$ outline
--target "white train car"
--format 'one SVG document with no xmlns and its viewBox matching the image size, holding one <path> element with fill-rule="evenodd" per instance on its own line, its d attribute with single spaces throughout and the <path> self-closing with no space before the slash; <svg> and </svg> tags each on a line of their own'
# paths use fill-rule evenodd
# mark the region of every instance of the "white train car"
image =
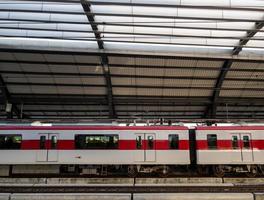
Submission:
<svg viewBox="0 0 264 200">
<path fill-rule="evenodd" d="M 238 172 L 245 172 L 253 176 L 257 173 L 258 169 L 262 170 L 264 163 L 264 126 L 213 126 L 209 127 L 196 127 L 196 146 L 197 164 L 201 166 L 205 171 L 208 166 L 212 165 L 216 175 L 223 176 L 227 172 L 233 171 Z"/>
<path fill-rule="evenodd" d="M 190 165 L 189 142 L 188 128 L 180 126 L 122 126 L 30 126 L 17 126 L 0 126 L 0 164 L 5 165 L 83 165 L 125 165 L 130 166 L 130 170 L 134 171 L 142 166 L 147 165 L 163 166 L 172 165 Z"/>
</svg>

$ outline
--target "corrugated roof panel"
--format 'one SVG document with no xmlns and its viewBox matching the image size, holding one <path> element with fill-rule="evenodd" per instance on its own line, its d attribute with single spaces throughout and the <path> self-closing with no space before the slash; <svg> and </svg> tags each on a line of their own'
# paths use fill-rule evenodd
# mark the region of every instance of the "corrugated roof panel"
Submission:
<svg viewBox="0 0 264 200">
<path fill-rule="evenodd" d="M 247 83 L 247 81 L 233 81 L 225 80 L 223 83 L 222 88 L 241 88 L 245 87 L 245 86 Z"/>
<path fill-rule="evenodd" d="M 213 70 L 194 70 L 193 75 L 194 76 L 200 77 L 204 77 L 217 78 L 219 74 L 219 71 Z"/>
<path fill-rule="evenodd" d="M 221 90 L 220 93 L 220 97 L 240 97 L 242 92 L 241 90 Z"/>
<path fill-rule="evenodd" d="M 160 89 L 155 89 L 149 88 L 147 89 L 137 88 L 137 95 L 152 96 L 161 96 L 162 94 L 162 90 Z"/>
<path fill-rule="evenodd" d="M 92 63 L 99 64 L 101 63 L 100 58 L 99 56 L 94 56 L 84 55 L 86 56 L 78 55 L 74 55 L 74 59 L 76 63 Z"/>
<path fill-rule="evenodd" d="M 55 72 L 70 73 L 79 73 L 78 66 L 72 65 L 62 66 L 64 65 L 47 65 L 47 66 L 51 72 L 57 73 Z"/>
<path fill-rule="evenodd" d="M 58 94 L 58 92 L 57 87 L 43 86 L 38 86 L 40 85 L 36 86 L 32 85 L 31 88 L 33 93 L 36 94 Z"/>
<path fill-rule="evenodd" d="M 27 77 L 23 74 L 12 74 L 5 73 L 1 74 L 4 80 L 4 82 L 21 82 L 25 83 L 28 82 Z"/>
<path fill-rule="evenodd" d="M 162 91 L 162 95 L 165 96 L 188 96 L 188 90 L 186 89 L 163 89 Z"/>
<path fill-rule="evenodd" d="M 81 80 L 83 84 L 95 84 L 102 85 L 106 84 L 105 79 L 104 77 L 90 77 L 92 76 L 88 77 L 88 76 L 86 77 L 81 77 L 80 80 Z"/>
<path fill-rule="evenodd" d="M 135 78 L 116 78 L 112 77 L 111 79 L 112 81 L 112 85 L 132 85 L 130 86 L 136 85 L 137 81 Z"/>
<path fill-rule="evenodd" d="M 28 93 L 32 93 L 31 87 L 30 86 L 20 85 L 7 85 L 8 91 L 12 94 L 18 94 L 22 93 L 20 94 Z"/>
<path fill-rule="evenodd" d="M 146 78 L 148 79 L 144 78 L 137 78 L 136 81 L 136 85 L 141 85 L 145 86 L 143 85 L 152 86 L 162 86 L 163 84 L 163 80 L 161 79 L 154 78 L 150 79 Z"/>
<path fill-rule="evenodd" d="M 107 90 L 106 87 L 95 87 L 97 88 L 93 87 L 84 87 L 82 88 L 85 95 L 105 95 L 107 94 Z"/>
<path fill-rule="evenodd" d="M 165 69 L 165 76 L 176 76 L 180 77 L 185 76 L 193 76 L 193 74 L 194 70 L 190 69 Z"/>
<path fill-rule="evenodd" d="M 131 65 L 135 65 L 135 58 L 133 57 L 124 57 L 112 56 L 108 56 L 109 64 L 116 64 Z"/>
<path fill-rule="evenodd" d="M 164 66 L 165 62 L 164 64 L 164 59 L 158 58 L 135 58 L 135 64 L 138 65 L 154 66 Z"/>
<path fill-rule="evenodd" d="M 255 62 L 238 62 L 236 61 L 232 63 L 231 69 L 253 69 L 258 67 L 259 63 Z"/>
<path fill-rule="evenodd" d="M 15 60 L 14 54 L 12 53 L 5 52 L 1 52 L 0 55 L 0 59 L 3 60 Z"/>
<path fill-rule="evenodd" d="M 252 75 L 254 72 L 252 71 L 229 71 L 226 76 L 226 78 L 237 78 L 250 79 Z"/>
<path fill-rule="evenodd" d="M 110 67 L 110 73 L 113 74 L 122 74 L 135 75 L 137 70 L 141 70 L 139 69 L 124 67 Z"/>
<path fill-rule="evenodd" d="M 71 76 L 53 76 L 54 78 L 55 83 L 58 84 L 70 84 L 68 83 L 73 84 L 82 84 L 82 82 L 80 78 L 81 77 L 75 76 L 77 77 Z"/>
<path fill-rule="evenodd" d="M 261 90 L 256 91 L 252 90 L 245 90 L 247 91 L 242 91 L 241 97 L 263 97 L 264 95 L 264 90 L 261 91 Z"/>
<path fill-rule="evenodd" d="M 16 63 L 10 63 L 0 62 L 0 70 L 11 71 L 21 71 L 20 64 Z M 1 56 L 1 52 L 0 54 Z"/>
<path fill-rule="evenodd" d="M 137 95 L 137 91 L 136 88 L 119 88 L 115 87 L 111 90 L 113 91 L 113 95 L 128 95 L 135 96 Z"/>
<path fill-rule="evenodd" d="M 245 88 L 256 88 L 263 89 L 264 91 L 263 87 L 264 89 L 264 82 L 260 80 L 261 81 L 255 82 L 257 81 L 249 81 L 246 83 Z"/>
<path fill-rule="evenodd" d="M 43 55 L 42 54 L 34 53 L 14 53 L 13 55 L 15 56 L 16 60 L 23 61 L 37 61 L 41 62 L 45 61 L 45 59 Z"/>
<path fill-rule="evenodd" d="M 264 79 L 264 70 L 261 72 L 253 72 L 251 78 L 252 80 L 256 80 L 263 81 Z"/>
<path fill-rule="evenodd" d="M 28 75 L 26 76 L 28 81 L 28 82 L 33 83 L 48 83 L 52 84 L 55 83 L 53 78 L 49 76 L 37 75 Z"/>
<path fill-rule="evenodd" d="M 198 60 L 197 65 L 197 67 L 210 67 L 221 68 L 224 62 L 223 61 L 211 60 Z"/>
<path fill-rule="evenodd" d="M 79 70 L 80 73 L 88 73 L 99 74 L 103 74 L 103 70 L 101 65 L 96 65 L 98 66 L 77 66 Z"/>
<path fill-rule="evenodd" d="M 136 75 L 141 76 L 139 75 L 154 76 L 163 76 L 165 72 L 163 68 L 162 67 L 158 69 L 156 68 L 137 68 L 136 71 Z"/>
<path fill-rule="evenodd" d="M 192 79 L 191 84 L 192 87 L 214 87 L 215 85 L 216 80 L 212 79 L 213 80 L 204 80 L 196 79 Z"/>
<path fill-rule="evenodd" d="M 53 54 L 43 54 L 43 55 L 45 59 L 45 61 L 50 62 L 59 62 L 74 63 L 75 61 L 73 56 L 71 55 L 54 54 Z"/>
<path fill-rule="evenodd" d="M 198 61 L 199 60 L 193 59 L 189 60 L 191 59 L 169 59 L 165 61 L 167 67 L 168 66 L 177 66 L 190 67 L 194 67 L 199 66 L 197 65 Z"/>
<path fill-rule="evenodd" d="M 185 87 L 189 87 L 191 83 L 192 80 L 190 79 L 180 79 L 174 78 L 176 79 L 166 79 L 162 80 L 161 78 L 162 83 L 161 81 L 161 85 L 168 86 L 172 86 Z"/>
<path fill-rule="evenodd" d="M 67 87 L 69 86 L 65 87 L 61 86 L 57 86 L 57 93 L 60 94 L 76 94 L 83 95 L 84 93 L 84 87 Z"/>
<path fill-rule="evenodd" d="M 50 70 L 49 71 L 49 66 L 45 64 L 25 64 L 21 63 L 20 65 L 21 69 L 25 72 L 49 72 Z"/>
<path fill-rule="evenodd" d="M 212 90 L 208 90 L 194 89 L 190 89 L 188 92 L 189 96 L 207 96 L 211 97 L 213 92 Z"/>
</svg>

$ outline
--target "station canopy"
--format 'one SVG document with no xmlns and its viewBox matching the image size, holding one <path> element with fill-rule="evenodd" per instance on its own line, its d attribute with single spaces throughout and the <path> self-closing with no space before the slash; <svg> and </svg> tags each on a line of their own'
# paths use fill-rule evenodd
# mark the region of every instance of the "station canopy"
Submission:
<svg viewBox="0 0 264 200">
<path fill-rule="evenodd" d="M 161 118 L 177 120 L 190 119 L 264 119 L 264 1 L 260 0 L 71 0 L 0 0 L 0 58 L 1 118 L 58 119 L 157 119 Z"/>
</svg>

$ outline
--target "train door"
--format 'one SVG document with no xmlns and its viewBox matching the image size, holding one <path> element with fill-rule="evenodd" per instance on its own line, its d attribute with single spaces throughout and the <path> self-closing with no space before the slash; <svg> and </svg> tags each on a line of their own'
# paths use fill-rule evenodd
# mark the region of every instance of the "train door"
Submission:
<svg viewBox="0 0 264 200">
<path fill-rule="evenodd" d="M 142 133 L 138 134 L 134 134 L 136 135 L 136 147 L 137 151 L 135 151 L 135 161 L 138 162 L 152 162 L 156 161 L 156 157 L 155 142 L 155 134 L 153 133 Z"/>
<path fill-rule="evenodd" d="M 241 141 L 240 134 L 231 134 L 232 150 L 232 162 L 235 163 L 241 163 L 242 161 L 242 150 L 240 142 Z"/>
<path fill-rule="evenodd" d="M 58 161 L 58 152 L 57 148 L 58 138 L 58 134 L 52 134 L 46 133 L 44 134 L 39 134 L 39 149 L 37 152 L 37 161 L 40 162 L 54 162 Z"/>
<path fill-rule="evenodd" d="M 39 149 L 37 151 L 37 158 L 36 158 L 38 162 L 44 162 L 48 160 L 48 151 L 47 144 L 48 138 L 48 134 L 39 134 L 39 147 L 38 145 Z"/>
<path fill-rule="evenodd" d="M 155 147 L 156 149 L 155 144 L 155 134 L 151 133 L 152 134 L 145 134 L 146 147 L 145 152 L 145 161 L 148 162 L 152 162 L 156 161 L 156 152 Z"/>
<path fill-rule="evenodd" d="M 144 148 L 145 150 L 144 146 L 145 134 L 136 134 L 136 145 L 135 158 L 134 158 L 136 162 L 144 162 L 145 160 L 145 153 Z"/>
<path fill-rule="evenodd" d="M 49 134 L 49 141 L 50 141 L 48 153 L 48 161 L 50 162 L 54 162 L 58 161 L 58 151 L 57 147 L 58 141 L 58 134 Z"/>
<path fill-rule="evenodd" d="M 240 135 L 241 139 L 241 147 L 242 161 L 245 162 L 252 162 L 254 160 L 253 155 L 253 151 L 251 134 L 247 133 L 246 134 L 242 134 Z"/>
</svg>

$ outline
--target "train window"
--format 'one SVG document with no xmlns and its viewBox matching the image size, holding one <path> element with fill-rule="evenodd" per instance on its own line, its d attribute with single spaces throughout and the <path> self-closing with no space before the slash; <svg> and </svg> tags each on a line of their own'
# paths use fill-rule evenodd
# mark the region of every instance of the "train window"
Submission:
<svg viewBox="0 0 264 200">
<path fill-rule="evenodd" d="M 142 147 L 142 136 L 138 135 L 136 138 L 136 147 L 137 149 L 141 149 Z"/>
<path fill-rule="evenodd" d="M 42 135 L 41 137 L 40 135 L 40 146 L 39 144 L 40 148 L 41 149 L 46 149 L 46 136 Z"/>
<path fill-rule="evenodd" d="M 57 149 L 57 136 L 51 136 L 51 149 Z"/>
<path fill-rule="evenodd" d="M 238 149 L 239 147 L 238 140 L 238 136 L 232 136 L 232 148 L 234 149 Z"/>
<path fill-rule="evenodd" d="M 147 144 L 148 148 L 146 149 L 153 149 L 154 147 L 154 137 L 151 135 L 150 134 L 147 138 L 147 142 L 148 146 Z"/>
<path fill-rule="evenodd" d="M 76 135 L 75 138 L 75 145 L 76 149 L 118 149 L 118 139 L 119 141 L 118 135 Z"/>
<path fill-rule="evenodd" d="M 243 148 L 248 149 L 250 148 L 250 143 L 249 136 L 245 135 L 243 137 Z"/>
<path fill-rule="evenodd" d="M 0 149 L 19 149 L 21 148 L 22 136 L 20 135 L 1 135 L 0 138 Z"/>
<path fill-rule="evenodd" d="M 215 134 L 211 134 L 207 135 L 207 140 L 208 148 L 211 149 L 217 149 L 217 135 Z"/>
<path fill-rule="evenodd" d="M 179 138 L 178 134 L 172 134 L 170 135 L 169 136 L 169 148 L 172 149 L 179 149 Z"/>
</svg>

